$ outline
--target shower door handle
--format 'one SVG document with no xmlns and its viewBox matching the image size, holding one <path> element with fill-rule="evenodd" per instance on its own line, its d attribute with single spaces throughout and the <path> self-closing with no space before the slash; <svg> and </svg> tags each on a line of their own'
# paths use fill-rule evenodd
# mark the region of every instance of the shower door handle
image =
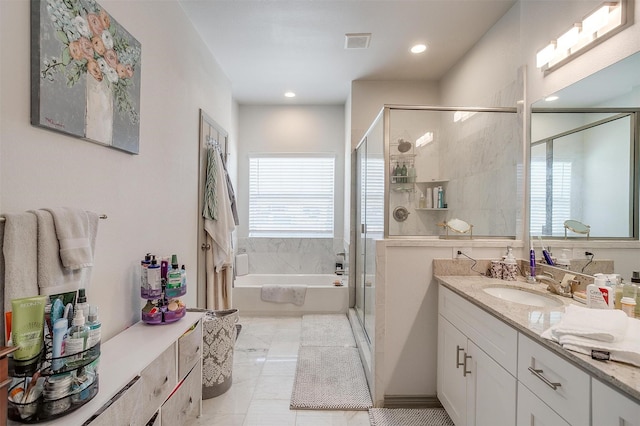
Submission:
<svg viewBox="0 0 640 426">
<path fill-rule="evenodd" d="M 211 245 L 208 243 L 203 243 L 201 246 L 201 250 L 206 251 L 211 249 Z"/>
</svg>

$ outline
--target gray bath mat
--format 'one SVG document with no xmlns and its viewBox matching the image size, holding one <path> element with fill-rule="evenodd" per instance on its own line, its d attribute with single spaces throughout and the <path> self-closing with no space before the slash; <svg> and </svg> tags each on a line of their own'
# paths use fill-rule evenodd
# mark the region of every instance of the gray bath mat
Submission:
<svg viewBox="0 0 640 426">
<path fill-rule="evenodd" d="M 366 410 L 372 407 L 372 402 L 363 368 L 357 348 L 343 347 L 300 347 L 298 357 L 296 373 L 290 405 L 290 409 L 337 410 Z"/>
<path fill-rule="evenodd" d="M 397 409 L 373 408 L 369 410 L 371 426 L 454 426 L 453 422 L 443 408 L 413 409 Z"/>
<path fill-rule="evenodd" d="M 348 318 L 343 314 L 318 314 L 316 315 L 304 315 L 302 319 L 301 342 L 301 347 L 307 347 L 311 346 L 318 347 L 356 347 L 356 343 L 353 334 Z"/>
</svg>

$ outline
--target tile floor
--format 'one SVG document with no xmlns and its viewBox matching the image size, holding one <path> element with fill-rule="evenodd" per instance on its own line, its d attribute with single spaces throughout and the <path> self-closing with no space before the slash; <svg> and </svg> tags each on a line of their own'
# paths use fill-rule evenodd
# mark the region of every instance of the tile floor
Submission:
<svg viewBox="0 0 640 426">
<path fill-rule="evenodd" d="M 332 411 L 290 410 L 289 406 L 296 366 L 301 330 L 301 317 L 241 317 L 242 330 L 236 344 L 234 356 L 233 385 L 224 395 L 203 401 L 203 414 L 195 425 L 200 426 L 366 426 L 370 425 L 367 411 Z"/>
</svg>

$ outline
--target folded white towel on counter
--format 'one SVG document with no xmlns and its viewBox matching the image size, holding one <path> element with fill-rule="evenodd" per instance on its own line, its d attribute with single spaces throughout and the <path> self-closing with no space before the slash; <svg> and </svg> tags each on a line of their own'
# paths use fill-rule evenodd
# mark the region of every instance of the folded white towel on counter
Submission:
<svg viewBox="0 0 640 426">
<path fill-rule="evenodd" d="M 631 364 L 640 368 L 640 320 L 632 318 L 628 318 L 628 324 L 625 335 L 620 341 L 612 342 L 603 342 L 581 337 L 567 335 L 560 337 L 558 341 L 565 349 L 591 356 L 593 350 L 609 352 L 610 360 L 620 362 Z"/>
<path fill-rule="evenodd" d="M 62 207 L 60 208 L 45 209 L 52 214 L 55 225 L 55 230 L 59 245 L 60 256 L 63 267 L 72 270 L 84 268 L 93 266 L 93 249 L 91 245 L 90 236 L 89 215 L 85 210 L 74 208 Z"/>
<path fill-rule="evenodd" d="M 298 306 L 302 306 L 304 303 L 306 295 L 307 286 L 301 285 L 290 285 L 286 286 L 280 285 L 263 285 L 261 289 L 261 298 L 263 301 L 279 303 L 292 303 Z"/>
<path fill-rule="evenodd" d="M 565 312 L 562 318 L 553 331 L 554 335 L 558 338 L 565 336 L 573 336 L 582 337 L 605 342 L 612 342 L 619 341 L 625 338 L 628 324 L 628 318 L 626 314 L 620 310 L 606 309 L 592 309 L 574 305 L 570 305 L 565 308 Z"/>
</svg>

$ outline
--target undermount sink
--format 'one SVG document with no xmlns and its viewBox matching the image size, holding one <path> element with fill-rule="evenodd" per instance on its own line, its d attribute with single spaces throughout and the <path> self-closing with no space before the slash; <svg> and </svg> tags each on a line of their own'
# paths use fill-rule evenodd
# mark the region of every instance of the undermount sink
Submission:
<svg viewBox="0 0 640 426">
<path fill-rule="evenodd" d="M 529 292 L 524 290 L 513 288 L 501 287 L 495 286 L 497 287 L 488 287 L 483 289 L 484 292 L 492 296 L 508 301 L 531 306 L 542 307 L 558 307 L 564 305 L 561 301 L 549 296 L 541 294 Z"/>
</svg>

